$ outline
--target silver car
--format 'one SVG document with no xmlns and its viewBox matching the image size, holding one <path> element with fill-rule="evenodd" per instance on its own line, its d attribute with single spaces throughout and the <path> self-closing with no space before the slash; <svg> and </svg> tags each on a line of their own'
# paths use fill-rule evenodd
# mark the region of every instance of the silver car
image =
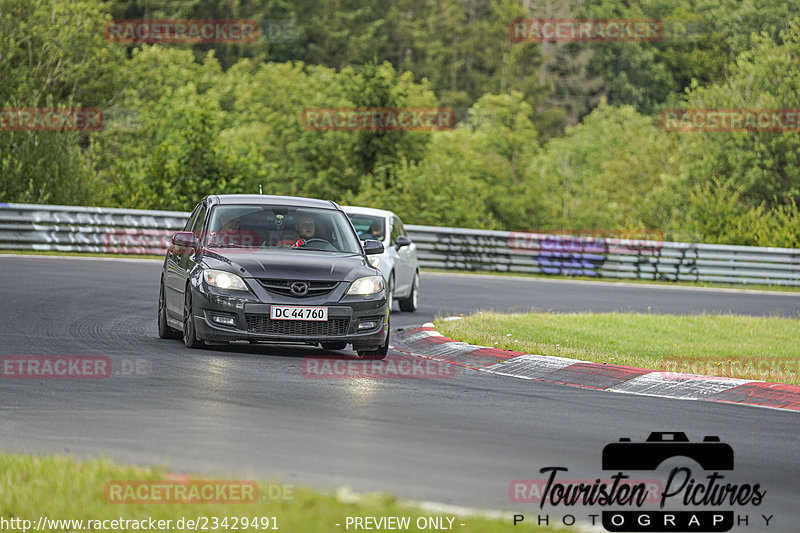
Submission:
<svg viewBox="0 0 800 533">
<path fill-rule="evenodd" d="M 389 309 L 392 309 L 393 301 L 397 299 L 401 311 L 412 312 L 418 308 L 419 296 L 419 264 L 415 245 L 408 236 L 399 217 L 391 211 L 370 208 L 350 206 L 342 206 L 362 240 L 377 240 L 384 244 L 384 253 L 368 256 L 372 265 L 380 270 L 386 280 L 389 300 Z"/>
</svg>

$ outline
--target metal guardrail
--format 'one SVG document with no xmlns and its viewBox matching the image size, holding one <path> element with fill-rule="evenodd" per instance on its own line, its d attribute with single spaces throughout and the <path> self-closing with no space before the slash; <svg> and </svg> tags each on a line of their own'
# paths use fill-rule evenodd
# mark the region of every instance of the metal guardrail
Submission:
<svg viewBox="0 0 800 533">
<path fill-rule="evenodd" d="M 49 205 L 0 203 L 0 249 L 15 250 L 58 251 L 92 253 L 163 254 L 169 242 L 170 234 L 183 227 L 188 216 L 187 212 Z"/>
<path fill-rule="evenodd" d="M 800 286 L 800 249 L 737 246 L 559 235 L 408 225 L 406 229 L 416 244 L 421 265 L 428 268 L 500 272 L 512 272 L 609 278 L 677 281 L 692 281 Z M 188 216 L 187 212 L 137 210 L 109 208 L 0 203 L 0 250 L 40 250 L 135 254 L 162 254 L 173 232 L 182 228 Z"/>
<path fill-rule="evenodd" d="M 494 231 L 407 225 L 407 229 L 418 246 L 418 253 L 422 266 L 432 268 L 579 276 L 605 278 L 680 281 L 689 281 L 800 286 L 800 250 L 793 249 L 704 244 L 626 239 L 579 237 L 518 232 Z"/>
</svg>

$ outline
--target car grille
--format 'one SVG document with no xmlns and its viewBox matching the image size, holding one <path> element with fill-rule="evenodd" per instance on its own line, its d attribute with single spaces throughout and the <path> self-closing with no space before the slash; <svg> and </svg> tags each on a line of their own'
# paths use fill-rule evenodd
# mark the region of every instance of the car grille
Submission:
<svg viewBox="0 0 800 533">
<path fill-rule="evenodd" d="M 259 279 L 259 281 L 264 288 L 271 292 L 297 298 L 304 298 L 324 295 L 330 293 L 338 286 L 339 282 L 335 281 L 320 281 L 290 280 Z M 297 281 L 304 281 L 308 286 L 308 290 L 307 294 L 301 296 L 293 293 L 290 286 Z"/>
<path fill-rule="evenodd" d="M 246 317 L 247 331 L 250 333 L 284 335 L 289 336 L 342 336 L 347 334 L 350 318 L 336 318 L 323 321 L 281 320 L 273 320 L 265 315 L 256 315 L 248 314 Z"/>
</svg>

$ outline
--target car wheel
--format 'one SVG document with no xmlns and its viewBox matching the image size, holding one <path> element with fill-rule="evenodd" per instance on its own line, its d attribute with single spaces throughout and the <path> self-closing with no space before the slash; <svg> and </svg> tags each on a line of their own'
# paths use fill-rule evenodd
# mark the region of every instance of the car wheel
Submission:
<svg viewBox="0 0 800 533">
<path fill-rule="evenodd" d="M 163 278 L 160 285 L 158 309 L 158 333 L 160 338 L 165 339 L 177 339 L 181 337 L 181 332 L 168 325 L 166 317 L 166 303 L 165 299 Z"/>
<path fill-rule="evenodd" d="M 408 298 L 402 299 L 399 300 L 400 310 L 406 312 L 413 312 L 417 310 L 419 301 L 419 273 L 416 271 L 412 284 L 411 291 Z"/>
<path fill-rule="evenodd" d="M 183 338 L 185 346 L 189 348 L 198 348 L 204 345 L 202 340 L 197 339 L 194 323 L 194 313 L 191 292 L 191 287 L 187 285 L 185 295 L 183 326 Z"/>
<path fill-rule="evenodd" d="M 346 342 L 323 342 L 325 343 L 320 343 L 322 348 L 329 351 L 341 350 L 346 348 L 347 344 Z"/>
<path fill-rule="evenodd" d="M 388 352 L 389 345 L 390 339 L 390 334 L 387 330 L 387 336 L 384 344 L 381 346 L 374 350 L 360 350 L 356 347 L 356 351 L 359 358 L 364 359 L 379 360 L 383 359 L 387 356 Z"/>
</svg>

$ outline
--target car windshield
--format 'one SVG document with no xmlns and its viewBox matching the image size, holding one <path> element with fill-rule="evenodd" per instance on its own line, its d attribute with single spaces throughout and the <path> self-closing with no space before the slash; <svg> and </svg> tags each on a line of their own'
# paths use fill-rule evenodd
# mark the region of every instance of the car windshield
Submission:
<svg viewBox="0 0 800 533">
<path fill-rule="evenodd" d="M 218 205 L 212 211 L 207 232 L 203 240 L 206 246 L 221 248 L 250 248 L 298 251 L 306 251 L 310 250 L 356 254 L 361 253 L 360 243 L 349 225 L 346 217 L 342 212 L 332 209 L 262 205 Z"/>
<path fill-rule="evenodd" d="M 385 219 L 381 216 L 347 213 L 360 239 L 365 240 L 369 239 L 382 241 L 386 235 L 385 228 Z"/>
</svg>

